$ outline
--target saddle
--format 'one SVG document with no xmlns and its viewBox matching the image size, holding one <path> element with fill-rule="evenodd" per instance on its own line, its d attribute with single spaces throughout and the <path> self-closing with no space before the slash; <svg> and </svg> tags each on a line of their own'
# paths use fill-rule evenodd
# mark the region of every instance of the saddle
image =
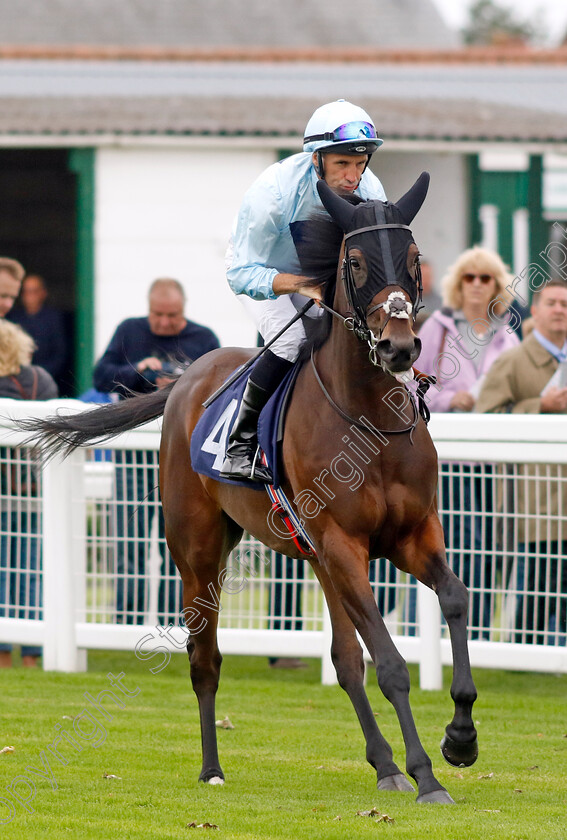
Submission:
<svg viewBox="0 0 567 840">
<path fill-rule="evenodd" d="M 192 468 L 197 472 L 222 482 L 242 486 L 243 482 L 220 477 L 220 471 L 224 459 L 227 442 L 236 417 L 250 370 L 247 370 L 207 408 L 195 427 L 191 440 L 191 456 Z M 258 427 L 258 438 L 261 451 L 260 456 L 264 457 L 274 476 L 274 487 L 280 487 L 282 473 L 279 451 L 282 439 L 286 412 L 296 379 L 301 366 L 298 361 L 284 378 L 261 412 Z M 250 480 L 246 486 L 260 490 L 265 490 L 265 484 Z"/>
<path fill-rule="evenodd" d="M 270 467 L 274 480 L 273 485 L 250 481 L 244 483 L 247 487 L 267 492 L 273 510 L 281 519 L 296 547 L 306 556 L 315 556 L 314 546 L 280 485 L 283 473 L 280 455 L 286 414 L 294 385 L 302 363 L 298 361 L 284 378 L 261 412 L 258 425 L 259 456 Z M 245 371 L 231 386 L 209 405 L 195 427 L 191 440 L 191 456 L 192 468 L 197 472 L 224 483 L 244 486 L 242 481 L 237 482 L 220 476 L 220 470 L 224 460 L 227 443 L 233 424 L 236 418 L 249 373 Z"/>
</svg>

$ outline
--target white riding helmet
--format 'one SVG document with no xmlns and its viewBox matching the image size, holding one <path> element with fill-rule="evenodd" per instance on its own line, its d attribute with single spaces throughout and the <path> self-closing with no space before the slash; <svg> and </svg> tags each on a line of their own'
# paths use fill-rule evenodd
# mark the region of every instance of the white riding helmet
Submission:
<svg viewBox="0 0 567 840">
<path fill-rule="evenodd" d="M 343 99 L 320 106 L 310 119 L 306 127 L 303 148 L 305 152 L 325 151 L 350 154 L 361 154 L 365 153 L 370 156 L 384 142 L 377 135 L 375 127 L 369 115 L 361 108 Z"/>
</svg>

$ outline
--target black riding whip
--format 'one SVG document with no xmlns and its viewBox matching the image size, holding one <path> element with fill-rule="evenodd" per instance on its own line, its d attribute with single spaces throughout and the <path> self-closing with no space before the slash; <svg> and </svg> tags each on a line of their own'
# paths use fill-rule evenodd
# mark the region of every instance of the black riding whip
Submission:
<svg viewBox="0 0 567 840">
<path fill-rule="evenodd" d="M 315 299 L 310 299 L 292 318 L 275 336 L 244 364 L 240 367 L 210 396 L 206 400 L 202 405 L 206 408 L 213 402 L 235 381 L 252 366 L 261 355 L 273 345 L 276 340 L 280 338 L 283 333 L 306 313 L 311 306 L 315 303 Z"/>
</svg>

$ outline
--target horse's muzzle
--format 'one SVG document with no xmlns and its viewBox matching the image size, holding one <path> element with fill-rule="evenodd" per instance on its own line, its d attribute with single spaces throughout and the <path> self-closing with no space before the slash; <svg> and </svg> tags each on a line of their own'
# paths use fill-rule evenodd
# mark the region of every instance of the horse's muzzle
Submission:
<svg viewBox="0 0 567 840">
<path fill-rule="evenodd" d="M 391 373 L 401 373 L 409 370 L 420 355 L 421 349 L 421 340 L 413 335 L 403 339 L 399 338 L 394 340 L 390 339 L 380 339 L 377 343 L 376 350 L 384 369 Z"/>
</svg>

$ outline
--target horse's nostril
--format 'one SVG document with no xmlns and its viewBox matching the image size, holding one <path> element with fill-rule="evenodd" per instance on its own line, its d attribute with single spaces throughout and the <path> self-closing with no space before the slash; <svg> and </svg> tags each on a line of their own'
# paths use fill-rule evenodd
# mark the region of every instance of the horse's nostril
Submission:
<svg viewBox="0 0 567 840">
<path fill-rule="evenodd" d="M 388 360 L 393 358 L 396 352 L 393 346 L 391 341 L 387 339 L 382 339 L 377 344 L 377 350 L 378 354 L 382 360 Z"/>
<path fill-rule="evenodd" d="M 401 355 L 410 356 L 420 352 L 421 348 L 421 342 L 417 339 L 405 341 L 392 341 L 388 339 L 382 339 L 377 344 L 377 351 L 381 358 L 386 359 L 390 359 Z"/>
</svg>

